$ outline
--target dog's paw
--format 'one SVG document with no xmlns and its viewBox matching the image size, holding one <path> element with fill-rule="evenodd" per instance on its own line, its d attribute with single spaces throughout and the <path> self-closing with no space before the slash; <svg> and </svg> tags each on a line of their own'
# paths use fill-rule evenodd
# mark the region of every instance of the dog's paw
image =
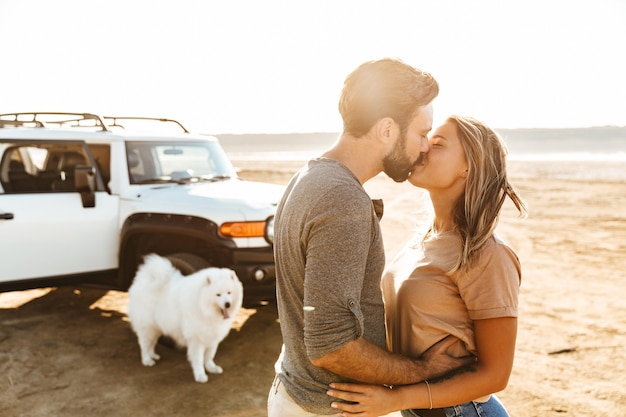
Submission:
<svg viewBox="0 0 626 417">
<path fill-rule="evenodd" d="M 206 367 L 207 371 L 213 374 L 222 374 L 223 372 L 223 371 L 222 367 L 219 366 L 214 363 L 210 364 L 209 363 Z"/>
<path fill-rule="evenodd" d="M 206 373 L 195 373 L 194 375 L 195 381 L 201 383 L 205 383 L 208 381 L 208 377 Z"/>
<path fill-rule="evenodd" d="M 153 354 L 142 355 L 142 364 L 145 366 L 151 366 L 155 365 L 156 361 L 160 359 L 160 356 L 155 353 Z"/>
</svg>

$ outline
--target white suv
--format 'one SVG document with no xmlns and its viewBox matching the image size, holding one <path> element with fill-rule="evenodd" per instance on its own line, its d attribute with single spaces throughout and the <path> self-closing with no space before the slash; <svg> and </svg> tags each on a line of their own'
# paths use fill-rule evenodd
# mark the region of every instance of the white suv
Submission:
<svg viewBox="0 0 626 417">
<path fill-rule="evenodd" d="M 128 288 L 144 255 L 152 252 L 168 257 L 186 274 L 207 266 L 229 267 L 236 271 L 246 290 L 246 296 L 272 296 L 275 288 L 273 253 L 273 216 L 284 186 L 241 180 L 215 137 L 192 135 L 177 121 L 169 119 L 100 116 L 86 113 L 61 113 L 39 112 L 0 114 L 0 290 L 13 290 L 80 282 L 95 282 L 123 290 Z M 176 127 L 177 133 L 131 130 L 129 126 L 137 123 Z"/>
</svg>

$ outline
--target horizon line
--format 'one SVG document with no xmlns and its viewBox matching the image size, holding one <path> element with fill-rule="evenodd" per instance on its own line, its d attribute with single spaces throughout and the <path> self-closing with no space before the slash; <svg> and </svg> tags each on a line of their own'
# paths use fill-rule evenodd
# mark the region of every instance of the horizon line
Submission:
<svg viewBox="0 0 626 417">
<path fill-rule="evenodd" d="M 497 131 L 508 131 L 515 130 L 519 131 L 526 130 L 573 130 L 596 129 L 614 128 L 619 129 L 626 129 L 626 125 L 596 125 L 598 126 L 558 127 L 526 127 L 504 128 L 492 128 Z M 280 132 L 242 132 L 234 133 L 230 132 L 212 133 L 199 133 L 205 135 L 217 136 L 222 135 L 279 135 L 302 134 L 340 134 L 342 131 L 302 131 Z"/>
</svg>

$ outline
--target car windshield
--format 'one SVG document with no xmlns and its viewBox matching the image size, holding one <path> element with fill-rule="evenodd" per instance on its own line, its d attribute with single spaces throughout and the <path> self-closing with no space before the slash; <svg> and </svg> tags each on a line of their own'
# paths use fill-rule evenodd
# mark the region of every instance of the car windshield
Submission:
<svg viewBox="0 0 626 417">
<path fill-rule="evenodd" d="M 127 142 L 126 150 L 131 184 L 143 184 L 169 182 L 176 182 L 180 183 L 205 180 L 213 181 L 237 176 L 235 170 L 218 142 L 201 141 L 195 142 Z"/>
</svg>

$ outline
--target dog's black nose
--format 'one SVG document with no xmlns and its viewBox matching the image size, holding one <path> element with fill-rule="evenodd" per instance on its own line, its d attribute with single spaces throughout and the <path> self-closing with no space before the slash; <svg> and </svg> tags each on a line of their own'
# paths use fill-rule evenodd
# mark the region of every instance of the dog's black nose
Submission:
<svg viewBox="0 0 626 417">
<path fill-rule="evenodd" d="M 226 302 L 225 304 L 225 308 L 230 308 L 231 305 L 230 302 Z"/>
</svg>

